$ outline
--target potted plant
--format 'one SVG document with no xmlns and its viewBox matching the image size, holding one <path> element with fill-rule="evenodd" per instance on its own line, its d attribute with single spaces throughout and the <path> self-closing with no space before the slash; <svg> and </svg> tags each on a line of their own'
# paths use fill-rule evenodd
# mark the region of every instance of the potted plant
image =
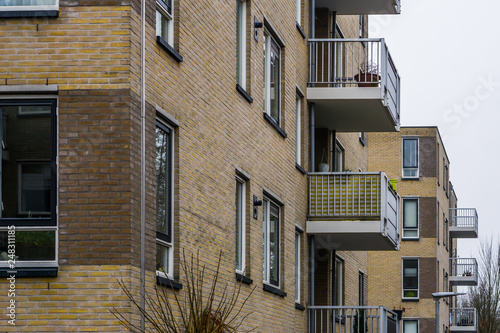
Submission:
<svg viewBox="0 0 500 333">
<path fill-rule="evenodd" d="M 363 63 L 360 67 L 360 73 L 353 76 L 358 83 L 358 87 L 377 87 L 381 79 L 379 72 L 378 64 L 371 61 L 367 63 Z"/>
</svg>

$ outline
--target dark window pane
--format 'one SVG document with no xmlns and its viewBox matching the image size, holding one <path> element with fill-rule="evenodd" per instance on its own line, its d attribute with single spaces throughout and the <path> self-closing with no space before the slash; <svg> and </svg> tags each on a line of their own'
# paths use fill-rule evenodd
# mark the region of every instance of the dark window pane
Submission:
<svg viewBox="0 0 500 333">
<path fill-rule="evenodd" d="M 162 126 L 156 128 L 156 185 L 156 225 L 157 231 L 164 234 L 169 237 L 171 236 L 171 153 L 171 135 L 169 131 Z"/>
<path fill-rule="evenodd" d="M 406 289 L 418 289 L 418 260 L 412 260 L 404 260 L 403 263 L 403 288 Z"/>
<path fill-rule="evenodd" d="M 55 260 L 55 231 L 16 231 L 13 239 L 11 235 L 11 244 L 14 239 L 16 261 L 50 260 Z M 11 259 L 6 255 L 10 252 L 8 250 L 9 248 L 8 235 L 7 231 L 2 231 L 0 234 L 0 260 L 4 261 Z"/>
</svg>

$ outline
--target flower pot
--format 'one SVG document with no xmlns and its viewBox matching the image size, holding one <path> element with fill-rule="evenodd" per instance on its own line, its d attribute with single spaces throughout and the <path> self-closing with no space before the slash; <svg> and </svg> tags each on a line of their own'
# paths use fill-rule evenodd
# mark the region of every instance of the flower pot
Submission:
<svg viewBox="0 0 500 333">
<path fill-rule="evenodd" d="M 329 172 L 329 164 L 325 163 L 320 163 L 318 167 L 319 167 L 319 172 Z"/>
<path fill-rule="evenodd" d="M 355 80 L 360 83 L 358 83 L 358 87 L 378 87 L 379 83 L 381 79 L 381 76 L 377 74 L 363 73 L 359 73 L 354 76 Z"/>
</svg>

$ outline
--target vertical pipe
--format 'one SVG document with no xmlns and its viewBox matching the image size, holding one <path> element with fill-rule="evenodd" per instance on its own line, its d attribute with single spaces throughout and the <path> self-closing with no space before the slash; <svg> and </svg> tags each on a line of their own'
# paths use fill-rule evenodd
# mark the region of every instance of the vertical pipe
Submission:
<svg viewBox="0 0 500 333">
<path fill-rule="evenodd" d="M 439 300 L 440 300 L 439 298 L 435 298 L 435 310 L 436 314 L 435 333 L 439 333 Z"/>
<path fill-rule="evenodd" d="M 311 260 L 310 265 L 310 302 L 311 306 L 315 306 L 315 296 L 314 298 L 315 290 L 315 237 L 313 234 L 310 238 L 310 256 Z M 313 312 L 315 311 L 314 309 Z"/>
<path fill-rule="evenodd" d="M 141 300 L 140 304 L 141 308 L 145 310 L 145 221 L 146 223 L 145 214 L 145 162 L 146 152 L 145 154 L 146 144 L 145 140 L 146 132 L 146 128 L 145 117 L 146 113 L 145 106 L 145 20 L 146 0 L 141 0 L 141 98 L 141 163 L 141 177 L 140 181 L 141 183 L 141 222 L 140 229 L 141 227 L 140 248 L 140 277 L 141 283 L 140 288 Z M 145 317 L 143 312 L 141 310 L 141 330 L 145 331 Z"/>
</svg>

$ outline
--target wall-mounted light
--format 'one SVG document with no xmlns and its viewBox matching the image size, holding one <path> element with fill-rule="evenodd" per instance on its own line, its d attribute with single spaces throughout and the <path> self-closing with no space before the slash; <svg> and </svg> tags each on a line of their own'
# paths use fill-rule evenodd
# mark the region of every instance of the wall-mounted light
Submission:
<svg viewBox="0 0 500 333">
<path fill-rule="evenodd" d="M 254 17 L 254 38 L 257 42 L 258 40 L 258 29 L 263 28 L 263 22 L 259 22 L 255 16 Z"/>
<path fill-rule="evenodd" d="M 262 206 L 263 203 L 261 199 L 260 201 L 256 195 L 254 195 L 253 198 L 253 215 L 254 219 L 258 219 L 258 206 Z"/>
</svg>

